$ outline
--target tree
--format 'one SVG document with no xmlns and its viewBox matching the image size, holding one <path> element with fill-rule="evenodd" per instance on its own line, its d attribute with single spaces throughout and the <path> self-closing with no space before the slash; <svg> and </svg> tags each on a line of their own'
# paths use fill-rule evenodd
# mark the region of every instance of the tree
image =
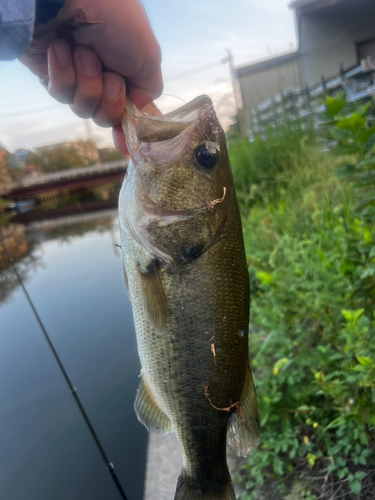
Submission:
<svg viewBox="0 0 375 500">
<path fill-rule="evenodd" d="M 97 163 L 99 158 L 96 146 L 93 141 L 77 141 L 77 142 L 58 144 L 55 146 L 48 148 L 39 148 L 39 151 L 29 155 L 26 163 L 33 165 L 40 166 L 44 173 L 75 168 Z"/>
</svg>

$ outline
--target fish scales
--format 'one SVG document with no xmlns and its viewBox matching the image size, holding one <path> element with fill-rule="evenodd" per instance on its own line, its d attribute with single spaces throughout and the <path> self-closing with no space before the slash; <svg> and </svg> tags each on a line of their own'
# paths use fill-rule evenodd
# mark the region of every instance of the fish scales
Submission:
<svg viewBox="0 0 375 500">
<path fill-rule="evenodd" d="M 182 448 L 184 464 L 177 486 L 175 500 L 235 499 L 226 462 L 226 439 L 243 456 L 259 442 L 259 420 L 248 355 L 249 284 L 240 217 L 223 133 L 208 97 L 204 96 L 189 105 L 188 116 L 179 110 L 171 118 L 180 125 L 173 138 L 173 126 L 168 129 L 169 138 L 157 142 L 157 130 L 143 131 L 142 141 L 138 140 L 135 131 L 137 120 L 134 108 L 128 110 L 123 125 L 132 159 L 120 196 L 120 224 L 124 269 L 133 311 L 142 370 L 142 380 L 135 404 L 138 417 L 150 431 L 162 433 L 175 431 Z M 203 147 L 203 167 L 196 161 Z M 185 130 L 180 124 L 187 123 Z"/>
</svg>

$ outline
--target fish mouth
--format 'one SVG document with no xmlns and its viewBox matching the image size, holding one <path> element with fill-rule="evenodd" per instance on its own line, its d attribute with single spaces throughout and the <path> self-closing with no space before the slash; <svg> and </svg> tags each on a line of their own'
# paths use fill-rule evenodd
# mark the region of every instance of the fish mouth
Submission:
<svg viewBox="0 0 375 500">
<path fill-rule="evenodd" d="M 153 103 L 140 112 L 128 97 L 126 104 L 126 109 L 123 117 L 122 124 L 127 145 L 132 161 L 132 168 L 128 170 L 128 174 L 134 170 L 140 203 L 147 218 L 152 217 L 163 219 L 167 223 L 188 218 L 199 211 L 212 211 L 214 206 L 219 203 L 223 194 L 222 186 L 217 195 L 207 200 L 204 196 L 188 203 L 186 207 L 160 200 L 155 183 L 150 181 L 157 171 L 172 172 L 181 160 L 181 155 L 187 156 L 189 162 L 193 155 L 194 150 L 202 140 L 216 144 L 219 151 L 219 130 L 220 126 L 215 114 L 211 98 L 206 95 L 201 95 L 170 113 L 155 116 L 156 107 Z"/>
<path fill-rule="evenodd" d="M 206 95 L 201 95 L 176 110 L 164 115 L 154 116 L 147 114 L 148 110 L 144 112 L 139 111 L 129 98 L 127 99 L 125 112 L 122 121 L 122 125 L 128 149 L 131 157 L 138 151 L 141 143 L 151 143 L 160 142 L 175 138 L 198 121 L 204 119 L 213 108 L 212 102 L 210 97 Z M 158 110 L 154 104 L 154 110 Z"/>
</svg>

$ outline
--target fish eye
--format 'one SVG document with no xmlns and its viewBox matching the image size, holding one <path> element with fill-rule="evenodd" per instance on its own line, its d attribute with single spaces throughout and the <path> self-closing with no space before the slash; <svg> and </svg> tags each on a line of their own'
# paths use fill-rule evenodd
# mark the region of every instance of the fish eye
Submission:
<svg viewBox="0 0 375 500">
<path fill-rule="evenodd" d="M 219 150 L 215 147 L 213 143 L 209 142 L 204 142 L 206 143 L 201 144 L 196 148 L 195 153 L 195 159 L 200 166 L 205 169 L 209 169 L 215 166 L 219 159 Z"/>
</svg>

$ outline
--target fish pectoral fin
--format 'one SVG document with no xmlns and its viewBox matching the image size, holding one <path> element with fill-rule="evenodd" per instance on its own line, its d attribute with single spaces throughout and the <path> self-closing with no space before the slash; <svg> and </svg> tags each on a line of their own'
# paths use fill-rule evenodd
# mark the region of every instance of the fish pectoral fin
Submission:
<svg viewBox="0 0 375 500">
<path fill-rule="evenodd" d="M 162 435 L 172 432 L 172 427 L 171 422 L 159 407 L 146 381 L 142 378 L 138 390 L 134 406 L 138 419 L 149 431 Z"/>
<path fill-rule="evenodd" d="M 138 268 L 138 272 L 140 281 L 141 301 L 144 312 L 154 328 L 159 331 L 164 328 L 167 320 L 168 311 L 166 294 L 161 280 L 157 266 L 155 261 L 152 261 L 144 271 Z"/>
<path fill-rule="evenodd" d="M 235 411 L 230 416 L 228 423 L 227 440 L 229 445 L 237 455 L 245 457 L 258 446 L 260 439 L 260 429 L 259 416 L 252 374 L 249 365 L 246 370 L 245 381 L 241 397 Z"/>
</svg>

